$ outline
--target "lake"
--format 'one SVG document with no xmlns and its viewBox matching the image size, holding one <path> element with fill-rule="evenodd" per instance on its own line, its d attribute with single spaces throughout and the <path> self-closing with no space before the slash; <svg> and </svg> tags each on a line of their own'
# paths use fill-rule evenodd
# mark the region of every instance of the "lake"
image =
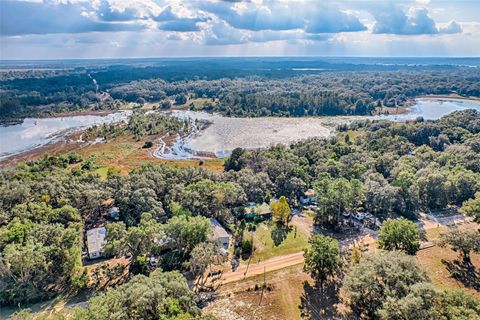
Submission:
<svg viewBox="0 0 480 320">
<path fill-rule="evenodd" d="M 88 115 L 61 117 L 45 118 L 27 118 L 20 124 L 8 126 L 0 126 L 0 160 L 15 154 L 36 148 L 58 140 L 63 138 L 66 134 L 85 129 L 94 125 L 100 125 L 106 123 L 113 123 L 122 121 L 126 121 L 131 113 L 131 111 L 122 111 L 102 116 L 98 115 Z"/>
<path fill-rule="evenodd" d="M 474 100 L 453 99 L 429 98 L 420 98 L 416 100 L 416 104 L 409 108 L 408 113 L 397 115 L 382 115 L 374 117 L 376 119 L 385 119 L 395 121 L 413 120 L 420 116 L 427 120 L 435 120 L 455 111 L 470 109 L 474 109 L 480 112 L 480 101 Z"/>
<path fill-rule="evenodd" d="M 427 120 L 435 120 L 456 110 L 475 109 L 480 111 L 480 102 L 471 100 L 426 98 L 419 98 L 406 114 L 394 115 L 368 116 L 312 117 L 298 118 L 230 118 L 215 114 L 209 114 L 202 112 L 180 111 L 174 111 L 173 115 L 195 119 L 208 120 L 212 124 L 193 136 L 188 137 L 188 141 L 179 140 L 177 145 L 170 149 L 177 148 L 179 153 L 184 152 L 180 158 L 193 157 L 192 153 L 203 152 L 214 154 L 220 157 L 227 156 L 234 147 L 240 147 L 252 149 L 266 147 L 272 144 L 281 143 L 287 143 L 311 137 L 325 137 L 332 133 L 332 125 L 357 119 L 384 119 L 394 121 L 412 120 L 420 116 Z M 64 138 L 66 134 L 85 129 L 91 126 L 122 121 L 126 121 L 132 111 L 122 111 L 104 116 L 97 115 L 45 118 L 27 118 L 20 124 L 0 128 L 0 160 L 19 153 L 33 149 Z M 176 159 L 175 155 L 163 155 L 171 159 Z M 162 157 L 162 153 L 158 153 L 157 157 Z"/>
</svg>

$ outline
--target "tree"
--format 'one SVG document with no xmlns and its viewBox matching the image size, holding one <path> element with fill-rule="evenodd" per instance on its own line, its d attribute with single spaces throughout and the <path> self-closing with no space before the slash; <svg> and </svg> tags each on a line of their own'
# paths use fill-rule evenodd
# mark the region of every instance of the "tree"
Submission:
<svg viewBox="0 0 480 320">
<path fill-rule="evenodd" d="M 175 103 L 178 105 L 182 105 L 186 103 L 188 99 L 188 97 L 184 94 L 182 93 L 175 96 Z"/>
<path fill-rule="evenodd" d="M 328 236 L 318 235 L 314 235 L 309 239 L 310 248 L 305 250 L 304 254 L 305 260 L 304 270 L 310 273 L 312 277 L 318 282 L 321 291 L 323 289 L 324 282 L 335 275 L 335 274 L 342 265 L 342 260 L 339 253 L 339 246 L 338 241 Z"/>
<path fill-rule="evenodd" d="M 238 171 L 242 169 L 244 165 L 245 160 L 246 150 L 242 148 L 235 148 L 232 152 L 229 158 L 225 161 L 224 166 L 225 170 L 227 171 L 231 170 Z"/>
<path fill-rule="evenodd" d="M 175 245 L 176 249 L 180 250 L 183 257 L 188 257 L 193 249 L 199 244 L 208 240 L 208 238 L 212 231 L 210 222 L 207 218 L 200 216 L 191 217 L 183 215 L 175 216 L 169 219 L 167 223 L 163 225 L 163 229 L 167 237 L 171 239 Z"/>
<path fill-rule="evenodd" d="M 170 109 L 172 105 L 172 104 L 171 100 L 167 99 L 166 99 L 162 101 L 161 101 L 160 105 L 162 109 Z"/>
<path fill-rule="evenodd" d="M 369 175 L 365 183 L 366 189 L 366 197 L 365 206 L 367 210 L 375 215 L 385 215 L 393 211 L 395 211 L 398 206 L 399 199 L 400 193 L 400 188 L 390 185 L 386 179 L 379 173 Z"/>
<path fill-rule="evenodd" d="M 461 320 L 480 319 L 480 302 L 474 297 L 462 290 L 450 290 L 444 292 L 440 295 L 439 295 L 435 301 L 435 313 L 433 319 Z"/>
<path fill-rule="evenodd" d="M 420 249 L 420 234 L 419 227 L 415 223 L 404 218 L 400 218 L 395 220 L 389 218 L 385 221 L 380 229 L 378 240 L 379 248 L 386 250 L 400 250 L 404 251 L 408 254 L 413 255 Z"/>
<path fill-rule="evenodd" d="M 463 214 L 474 218 L 474 221 L 480 223 L 480 192 L 475 193 L 475 197 L 464 202 L 462 206 L 459 211 Z"/>
<path fill-rule="evenodd" d="M 107 224 L 107 228 L 106 243 L 104 247 L 104 250 L 107 255 L 121 256 L 126 255 L 131 257 L 130 262 L 130 272 L 137 273 L 143 271 L 144 267 L 143 262 L 146 257 L 157 251 L 160 247 L 158 240 L 165 238 L 162 229 L 162 225 L 157 222 L 150 213 L 143 213 L 139 225 L 131 227 L 127 229 L 126 228 L 123 222 L 119 222 Z"/>
<path fill-rule="evenodd" d="M 402 320 L 409 319 L 422 320 L 439 319 L 435 317 L 435 301 L 440 293 L 434 287 L 431 283 L 425 282 L 421 282 L 413 285 L 408 290 L 408 294 L 399 299 L 388 297 L 381 307 L 378 311 L 379 318 L 383 320 Z"/>
<path fill-rule="evenodd" d="M 58 292 L 63 287 L 82 285 L 81 276 L 83 269 L 81 265 L 81 230 L 80 217 L 78 211 L 67 205 L 55 209 L 44 203 L 29 202 L 31 203 L 18 205 L 8 212 L 13 217 L 8 224 L 0 227 L 0 304 L 4 305 L 38 301 L 49 297 Z"/>
<path fill-rule="evenodd" d="M 272 210 L 272 215 L 276 222 L 287 226 L 291 216 L 291 210 L 289 205 L 288 204 L 285 196 L 281 196 L 277 202 L 272 202 L 271 206 Z"/>
<path fill-rule="evenodd" d="M 147 277 L 143 275 L 138 275 L 134 277 L 128 282 L 113 289 L 109 289 L 106 293 L 90 298 L 86 309 L 75 309 L 75 319 L 109 320 L 146 319 L 164 319 L 168 320 L 179 319 L 195 319 L 195 317 L 200 315 L 200 311 L 196 305 L 194 293 L 189 289 L 187 281 L 178 271 L 170 272 L 163 272 L 157 269 Z"/>
<path fill-rule="evenodd" d="M 472 229 L 454 229 L 450 231 L 441 235 L 442 239 L 441 240 L 440 245 L 443 246 L 449 245 L 453 251 L 457 252 L 458 251 L 460 252 L 463 262 L 465 266 L 471 266 L 472 264 L 470 256 L 471 252 L 480 253 L 480 231 Z"/>
<path fill-rule="evenodd" d="M 199 244 L 193 249 L 191 253 L 191 257 L 188 263 L 190 270 L 195 277 L 196 278 L 195 285 L 198 289 L 202 290 L 207 288 L 213 288 L 213 281 L 211 281 L 209 286 L 207 286 L 207 281 L 211 272 L 211 268 L 215 266 L 220 266 L 228 260 L 228 254 L 219 243 L 213 242 L 204 242 Z"/>
<path fill-rule="evenodd" d="M 344 178 L 333 179 L 325 176 L 320 178 L 313 184 L 317 194 L 318 203 L 321 209 L 320 213 L 317 217 L 317 222 L 321 222 L 323 224 L 336 227 L 340 221 L 342 214 L 348 210 L 356 210 L 363 200 L 364 198 L 364 188 L 360 181 L 356 179 L 350 181 Z"/>
<path fill-rule="evenodd" d="M 244 192 L 237 184 L 228 182 L 217 182 L 207 179 L 200 179 L 202 180 L 190 184 L 186 187 L 181 189 L 176 195 L 176 201 L 180 203 L 185 208 L 192 212 L 193 215 L 201 215 L 211 217 L 217 217 L 224 221 L 232 218 L 231 209 L 244 203 L 246 197 Z"/>
<path fill-rule="evenodd" d="M 380 310 L 387 307 L 386 303 L 392 299 L 396 301 L 406 297 L 412 290 L 412 286 L 419 283 L 429 282 L 427 274 L 414 258 L 399 251 L 388 251 L 374 254 L 365 254 L 358 264 L 354 264 L 348 272 L 345 278 L 342 290 L 342 299 L 345 304 L 349 306 L 355 315 L 362 316 L 372 319 L 378 318 Z"/>
<path fill-rule="evenodd" d="M 133 225 L 139 222 L 142 213 L 147 212 L 151 213 L 154 218 L 160 218 L 165 214 L 161 202 L 158 200 L 156 192 L 152 188 L 146 187 L 142 187 L 144 182 L 144 181 L 139 181 L 143 183 L 137 190 L 135 185 L 132 190 L 121 188 L 116 197 L 116 202 L 120 208 L 120 211 L 128 226 Z"/>
</svg>

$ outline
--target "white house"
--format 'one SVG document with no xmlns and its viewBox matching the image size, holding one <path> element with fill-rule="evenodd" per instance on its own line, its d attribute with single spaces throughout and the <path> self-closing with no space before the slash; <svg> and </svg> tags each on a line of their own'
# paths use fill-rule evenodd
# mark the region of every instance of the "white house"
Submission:
<svg viewBox="0 0 480 320">
<path fill-rule="evenodd" d="M 211 240 L 218 241 L 219 241 L 225 250 L 228 250 L 230 242 L 230 235 L 215 218 L 211 218 L 210 221 L 212 226 L 213 232 L 213 239 Z"/>
<path fill-rule="evenodd" d="M 87 231 L 87 245 L 88 255 L 90 259 L 94 259 L 102 257 L 103 251 L 103 246 L 105 243 L 106 232 L 106 228 L 104 227 L 101 227 L 97 228 L 91 229 Z"/>
</svg>

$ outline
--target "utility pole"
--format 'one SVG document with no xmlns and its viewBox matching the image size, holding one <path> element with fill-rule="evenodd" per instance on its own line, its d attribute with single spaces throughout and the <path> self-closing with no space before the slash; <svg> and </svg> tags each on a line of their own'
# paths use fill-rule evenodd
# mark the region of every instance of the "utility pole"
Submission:
<svg viewBox="0 0 480 320">
<path fill-rule="evenodd" d="M 253 232 L 251 233 L 251 237 L 252 251 L 248 261 L 246 271 L 244 273 L 244 277 L 246 277 L 249 267 L 250 264 L 252 259 L 255 252 L 255 248 L 253 244 Z"/>
<path fill-rule="evenodd" d="M 261 305 L 263 298 L 264 291 L 266 287 L 266 268 L 264 265 L 264 279 L 262 287 L 261 297 L 260 299 L 259 306 Z"/>
</svg>

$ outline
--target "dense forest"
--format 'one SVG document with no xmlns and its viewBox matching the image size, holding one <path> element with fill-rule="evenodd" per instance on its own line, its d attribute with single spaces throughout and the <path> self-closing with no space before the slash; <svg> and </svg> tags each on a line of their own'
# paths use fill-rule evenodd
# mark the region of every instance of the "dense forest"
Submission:
<svg viewBox="0 0 480 320">
<path fill-rule="evenodd" d="M 225 171 L 218 173 L 200 169 L 178 169 L 163 165 L 145 165 L 125 175 L 113 172 L 105 179 L 94 173 L 76 153 L 47 157 L 0 172 L 0 304 L 20 304 L 44 300 L 71 289 L 85 289 L 92 282 L 81 262 L 83 226 L 95 224 L 92 213 L 101 212 L 106 200 L 113 199 L 120 212 L 120 221 L 107 223 L 107 238 L 106 253 L 111 257 L 129 257 L 127 277 L 132 279 L 121 287 L 93 297 L 91 307 L 80 311 L 79 319 L 97 318 L 117 312 L 128 314 L 133 309 L 151 310 L 150 301 L 158 301 L 159 310 L 170 319 L 182 314 L 194 317 L 199 314 L 200 298 L 190 291 L 178 271 L 200 276 L 206 262 L 222 261 L 220 253 L 208 240 L 210 229 L 208 218 L 215 217 L 236 236 L 245 227 L 243 206 L 250 201 L 259 203 L 278 198 L 294 207 L 298 205 L 298 199 L 308 187 L 316 189 L 319 209 L 315 217 L 316 224 L 328 229 L 337 229 L 345 212 L 368 212 L 382 220 L 401 216 L 415 220 L 419 211 L 435 211 L 454 206 L 480 220 L 477 209 L 480 201 L 480 114 L 473 110 L 452 113 L 436 121 L 417 120 L 405 123 L 395 123 L 384 121 L 363 121 L 339 126 L 340 134 L 327 140 L 310 139 L 287 146 L 279 145 L 263 150 L 249 151 L 237 148 L 225 163 Z M 355 302 L 362 289 L 354 273 L 362 274 L 369 264 L 379 263 L 387 268 L 381 257 L 362 260 L 345 284 Z M 151 299 L 139 299 L 137 303 L 149 305 L 136 306 L 134 296 L 153 283 L 158 283 L 158 291 L 152 292 Z M 407 294 L 397 293 L 379 312 L 396 312 L 390 305 L 396 301 L 404 303 Z M 152 255 L 160 255 L 159 264 L 164 272 L 155 271 L 146 260 Z M 419 270 L 408 285 L 428 282 L 424 274 Z M 407 258 L 393 257 L 410 272 L 416 272 Z M 450 295 L 438 295 L 438 304 L 455 303 Z M 240 241 L 235 248 L 234 259 L 239 259 L 242 248 Z M 366 305 L 359 312 L 378 312 Z M 165 237 L 172 240 L 167 244 L 156 240 Z"/>
<path fill-rule="evenodd" d="M 235 60 L 209 59 L 205 61 L 185 60 L 150 63 L 98 65 L 68 68 L 64 65 L 53 66 L 44 70 L 30 69 L 0 72 L 0 120 L 9 120 L 47 113 L 83 110 L 87 108 L 100 109 L 118 109 L 121 102 L 157 102 L 174 101 L 178 104 L 188 103 L 188 99 L 203 98 L 213 99 L 204 109 L 215 111 L 234 116 L 263 116 L 274 115 L 281 116 L 370 114 L 379 106 L 393 107 L 404 106 L 409 99 L 428 94 L 455 94 L 480 97 L 480 76 L 477 69 L 450 65 L 389 65 L 342 63 L 311 60 L 302 61 L 290 60 Z"/>
</svg>

